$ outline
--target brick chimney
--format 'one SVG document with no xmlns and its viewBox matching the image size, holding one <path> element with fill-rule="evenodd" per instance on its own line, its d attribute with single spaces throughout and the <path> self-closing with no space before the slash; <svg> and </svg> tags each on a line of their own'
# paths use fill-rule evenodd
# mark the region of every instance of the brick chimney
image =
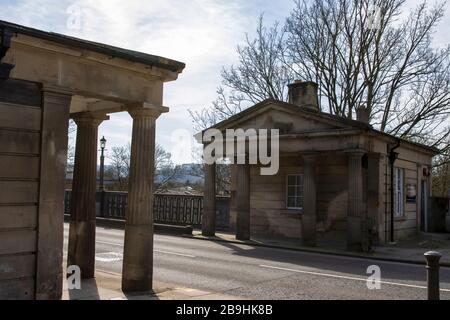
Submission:
<svg viewBox="0 0 450 320">
<path fill-rule="evenodd" d="M 305 82 L 298 80 L 288 86 L 289 90 L 289 103 L 297 105 L 301 107 L 307 108 L 311 110 L 319 111 L 318 90 L 318 84 L 314 82 L 308 81 L 310 82 Z"/>
<path fill-rule="evenodd" d="M 362 123 L 370 124 L 370 110 L 364 105 L 362 105 L 357 108 L 356 109 L 357 121 L 364 122 Z"/>
</svg>

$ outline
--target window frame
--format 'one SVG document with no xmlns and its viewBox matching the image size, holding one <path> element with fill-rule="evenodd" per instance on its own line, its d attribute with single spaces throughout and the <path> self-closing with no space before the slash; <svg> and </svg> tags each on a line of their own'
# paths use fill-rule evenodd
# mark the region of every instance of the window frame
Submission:
<svg viewBox="0 0 450 320">
<path fill-rule="evenodd" d="M 296 173 L 286 174 L 285 193 L 286 191 L 285 204 L 287 210 L 303 210 L 304 208 L 304 196 L 303 192 L 304 180 L 304 174 Z M 289 206 L 289 199 L 291 198 L 295 198 L 297 202 L 297 198 L 301 199 L 302 206 L 300 207 L 293 207 Z M 301 195 L 298 195 L 297 191 L 295 196 L 289 196 L 289 187 L 295 187 L 296 189 L 300 187 L 301 193 Z M 289 182 L 289 178 L 292 177 L 300 177 L 301 179 L 301 184 L 290 185 Z"/>
<path fill-rule="evenodd" d="M 393 185 L 394 191 L 394 218 L 400 219 L 405 217 L 405 204 L 406 200 L 405 191 L 405 169 L 398 167 L 394 167 L 394 187 Z"/>
</svg>

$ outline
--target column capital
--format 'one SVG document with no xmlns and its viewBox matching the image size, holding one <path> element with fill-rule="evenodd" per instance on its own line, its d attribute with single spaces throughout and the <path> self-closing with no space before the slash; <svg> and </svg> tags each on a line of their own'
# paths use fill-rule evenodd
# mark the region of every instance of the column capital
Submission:
<svg viewBox="0 0 450 320">
<path fill-rule="evenodd" d="M 72 115 L 71 117 L 75 122 L 77 125 L 84 124 L 91 124 L 96 126 L 100 125 L 103 121 L 111 119 L 110 118 L 110 117 L 102 113 L 80 112 L 82 113 L 77 113 Z"/>
<path fill-rule="evenodd" d="M 41 89 L 42 92 L 48 93 L 52 93 L 70 96 L 72 96 L 76 94 L 75 91 L 72 90 L 68 88 L 59 86 L 52 84 L 47 83 L 43 83 Z"/>
<path fill-rule="evenodd" d="M 142 103 L 137 103 L 131 104 L 127 106 L 129 114 L 130 114 L 133 119 L 140 118 L 150 118 L 157 119 L 161 114 L 170 112 L 168 107 L 160 106 L 144 102 Z"/>
<path fill-rule="evenodd" d="M 72 97 L 74 93 L 70 91 L 63 88 L 58 87 L 54 86 L 51 86 L 44 84 L 41 86 L 41 90 L 44 104 L 45 103 L 54 104 L 59 104 L 68 105 L 70 109 L 70 107 L 72 99 Z"/>
</svg>

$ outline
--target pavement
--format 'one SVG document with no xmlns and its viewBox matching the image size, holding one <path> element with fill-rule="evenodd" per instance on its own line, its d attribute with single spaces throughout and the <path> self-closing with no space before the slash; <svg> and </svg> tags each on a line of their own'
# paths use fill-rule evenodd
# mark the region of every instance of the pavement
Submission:
<svg viewBox="0 0 450 320">
<path fill-rule="evenodd" d="M 81 291 L 75 290 L 68 291 L 65 285 L 64 299 L 94 299 L 111 300 L 134 299 L 169 299 L 196 300 L 201 299 L 216 300 L 227 299 L 298 300 L 319 299 L 344 300 L 354 299 L 369 300 L 417 300 L 426 299 L 426 268 L 422 265 L 377 260 L 366 257 L 354 257 L 271 247 L 226 241 L 205 241 L 196 236 L 190 238 L 156 234 L 154 244 L 154 292 L 146 295 L 124 295 L 120 289 L 120 277 L 122 266 L 123 238 L 123 230 L 119 230 L 97 227 L 96 267 L 96 279 L 83 282 Z M 450 268 L 442 267 L 440 272 L 441 280 L 441 298 L 450 300 Z M 381 272 L 380 289 L 370 290 L 367 282 L 369 275 L 368 270 L 375 268 Z M 67 246 L 67 237 L 68 225 L 65 225 L 65 243 Z"/>
<path fill-rule="evenodd" d="M 124 294 L 121 289 L 121 274 L 113 272 L 104 271 L 100 270 L 96 270 L 96 275 L 95 279 L 86 280 L 82 280 L 81 286 L 81 290 L 68 290 L 67 282 L 64 282 L 63 289 L 63 295 L 62 300 L 236 300 L 240 298 L 231 296 L 190 288 L 186 288 L 178 286 L 166 284 L 155 281 L 153 292 L 147 293 Z"/>
<path fill-rule="evenodd" d="M 424 253 L 431 251 L 439 251 L 442 255 L 440 262 L 442 266 L 450 267 L 450 233 L 444 234 L 420 234 L 415 238 L 397 243 L 380 246 L 374 246 L 371 253 L 350 252 L 345 250 L 345 239 L 338 239 L 337 241 L 326 239 L 318 239 L 318 246 L 314 247 L 308 247 L 303 245 L 301 241 L 290 240 L 275 238 L 271 239 L 263 238 L 253 238 L 252 240 L 244 241 L 236 240 L 234 234 L 226 232 L 218 232 L 215 237 L 203 237 L 200 230 L 193 230 L 192 238 L 203 240 L 243 244 L 273 248 L 287 249 L 295 251 L 311 252 L 342 256 L 368 258 L 376 260 L 400 262 L 415 264 L 425 265 Z"/>
</svg>

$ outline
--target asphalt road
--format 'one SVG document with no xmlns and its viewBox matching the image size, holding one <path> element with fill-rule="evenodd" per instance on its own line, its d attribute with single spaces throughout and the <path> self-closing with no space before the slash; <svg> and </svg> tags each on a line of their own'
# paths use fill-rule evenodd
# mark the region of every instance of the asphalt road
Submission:
<svg viewBox="0 0 450 320">
<path fill-rule="evenodd" d="M 426 270 L 424 266 L 379 261 L 300 252 L 209 241 L 162 235 L 155 235 L 154 258 L 154 280 L 182 287 L 197 289 L 249 299 L 267 299 L 271 300 L 288 299 L 380 299 L 386 300 L 401 299 L 426 299 Z M 102 229 L 97 227 L 96 268 L 107 272 L 122 273 L 123 230 Z M 367 267 L 377 265 L 381 271 L 381 288 L 373 290 L 367 288 Z M 450 268 L 441 268 L 441 299 L 450 300 Z M 67 244 L 68 226 L 66 223 L 65 228 L 65 248 Z"/>
</svg>

